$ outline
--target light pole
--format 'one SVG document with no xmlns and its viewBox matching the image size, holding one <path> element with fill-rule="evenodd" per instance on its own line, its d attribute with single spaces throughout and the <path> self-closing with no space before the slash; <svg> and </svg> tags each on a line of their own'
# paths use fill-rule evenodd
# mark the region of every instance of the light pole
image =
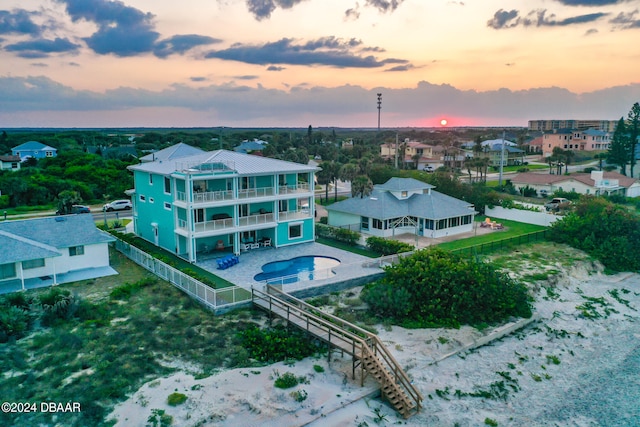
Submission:
<svg viewBox="0 0 640 427">
<path fill-rule="evenodd" d="M 377 93 L 377 100 L 378 118 L 378 134 L 380 131 L 380 118 L 382 99 L 382 93 Z"/>
<path fill-rule="evenodd" d="M 505 133 L 505 131 L 504 130 L 503 130 L 500 159 L 499 176 L 499 187 L 502 187 L 503 170 L 504 156 Z"/>
</svg>

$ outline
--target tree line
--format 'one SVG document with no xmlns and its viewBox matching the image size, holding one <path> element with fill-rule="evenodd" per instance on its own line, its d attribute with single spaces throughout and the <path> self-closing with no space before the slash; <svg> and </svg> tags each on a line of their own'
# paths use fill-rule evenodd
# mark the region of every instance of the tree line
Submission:
<svg viewBox="0 0 640 427">
<path fill-rule="evenodd" d="M 637 148 L 639 143 L 640 133 L 640 103 L 634 103 L 629 112 L 626 121 L 623 116 L 619 120 L 613 135 L 607 155 L 607 161 L 612 164 L 619 166 L 622 174 L 627 176 L 627 164 L 630 168 L 630 176 L 634 176 L 634 171 L 635 165 L 638 159 Z"/>
</svg>

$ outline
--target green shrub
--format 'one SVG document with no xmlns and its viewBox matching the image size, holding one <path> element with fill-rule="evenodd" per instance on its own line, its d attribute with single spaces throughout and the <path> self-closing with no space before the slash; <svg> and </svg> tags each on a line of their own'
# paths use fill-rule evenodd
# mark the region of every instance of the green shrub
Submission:
<svg viewBox="0 0 640 427">
<path fill-rule="evenodd" d="M 0 343 L 6 342 L 12 338 L 18 339 L 23 337 L 29 331 L 31 323 L 31 318 L 28 312 L 21 308 L 13 306 L 6 306 L 4 307 L 0 306 Z"/>
<path fill-rule="evenodd" d="M 278 375 L 274 383 L 275 387 L 283 389 L 291 388 L 301 383 L 306 383 L 306 377 L 302 376 L 297 378 L 292 372 L 287 372 L 281 375 Z"/>
<path fill-rule="evenodd" d="M 168 396 L 167 401 L 168 405 L 173 406 L 177 406 L 182 404 L 187 401 L 187 396 L 181 393 L 175 392 L 173 393 L 172 393 Z"/>
<path fill-rule="evenodd" d="M 42 325 L 49 326 L 59 321 L 70 319 L 75 313 L 79 304 L 79 299 L 70 293 L 70 291 L 55 287 L 53 287 L 47 292 L 39 296 L 39 301 L 43 311 L 42 319 Z"/>
<path fill-rule="evenodd" d="M 382 255 L 388 255 L 400 253 L 407 252 L 414 250 L 414 246 L 400 241 L 382 238 L 380 237 L 372 236 L 366 239 L 366 243 L 367 247 L 374 252 L 378 253 Z"/>
<path fill-rule="evenodd" d="M 319 373 L 323 373 L 325 371 L 324 367 L 323 367 L 319 365 L 314 365 L 313 368 L 315 372 Z"/>
<path fill-rule="evenodd" d="M 299 360 L 317 353 L 318 349 L 314 342 L 303 332 L 296 329 L 289 329 L 280 325 L 266 329 L 261 329 L 255 325 L 249 325 L 245 330 L 239 333 L 239 335 L 242 345 L 248 350 L 250 357 L 258 360 L 262 362 L 267 362 L 271 363 L 288 359 L 294 359 Z"/>
<path fill-rule="evenodd" d="M 152 409 L 150 415 L 147 420 L 147 426 L 156 427 L 167 427 L 173 425 L 173 417 L 165 413 L 165 411 L 160 409 Z"/>
<path fill-rule="evenodd" d="M 360 237 L 360 233 L 345 228 L 341 228 L 327 225 L 319 223 L 316 223 L 315 226 L 316 234 L 318 237 L 336 240 L 342 242 L 346 243 L 350 245 L 355 245 Z"/>
<path fill-rule="evenodd" d="M 416 252 L 409 256 L 401 258 L 397 263 L 385 268 L 385 276 L 380 280 L 364 287 L 361 297 L 375 314 L 382 317 L 391 317 L 397 322 L 407 327 L 427 327 L 442 326 L 457 327 L 462 324 L 478 325 L 501 322 L 512 316 L 528 318 L 532 315 L 529 296 L 524 285 L 511 279 L 508 275 L 500 272 L 493 265 L 473 259 L 468 259 L 441 249 L 430 247 Z"/>
</svg>

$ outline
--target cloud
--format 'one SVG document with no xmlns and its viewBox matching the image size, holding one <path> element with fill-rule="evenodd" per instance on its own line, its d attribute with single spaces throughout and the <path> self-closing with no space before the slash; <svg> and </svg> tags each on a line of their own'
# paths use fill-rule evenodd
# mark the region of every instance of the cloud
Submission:
<svg viewBox="0 0 640 427">
<path fill-rule="evenodd" d="M 617 16 L 610 20 L 610 23 L 614 24 L 615 27 L 621 29 L 627 29 L 640 28 L 640 20 L 636 16 L 638 13 L 638 9 L 628 13 L 621 12 Z"/>
<path fill-rule="evenodd" d="M 558 20 L 555 14 L 547 14 L 547 9 L 541 9 L 532 11 L 525 17 L 520 17 L 518 10 L 505 11 L 501 9 L 495 13 L 493 18 L 487 22 L 487 26 L 491 28 L 498 29 L 513 28 L 519 25 L 526 27 L 561 26 L 565 26 L 593 22 L 598 20 L 608 15 L 608 13 L 602 13 L 602 12 L 580 15 Z"/>
<path fill-rule="evenodd" d="M 271 89 L 232 84 L 199 86 L 174 85 L 164 90 L 154 91 L 132 88 L 119 88 L 102 93 L 74 89 L 45 77 L 4 77 L 0 78 L 0 91 L 4 99 L 0 106 L 0 127 L 43 126 L 45 118 L 57 114 L 57 127 L 82 127 L 89 124 L 79 118 L 92 116 L 96 126 L 178 126 L 182 125 L 199 126 L 211 125 L 211 118 L 228 126 L 244 127 L 275 126 L 307 127 L 312 116 L 314 126 L 374 127 L 376 122 L 375 107 L 376 93 L 383 93 L 385 102 L 382 120 L 383 126 L 417 126 L 426 118 L 446 115 L 474 118 L 475 122 L 468 125 L 515 125 L 526 126 L 528 120 L 557 117 L 568 118 L 600 117 L 604 119 L 614 119 L 626 114 L 630 106 L 640 98 L 640 83 L 626 85 L 580 94 L 556 87 L 540 88 L 517 91 L 502 89 L 491 91 L 460 90 L 450 85 L 438 85 L 423 81 L 410 88 L 398 89 L 379 87 L 372 90 L 350 84 L 331 88 L 299 85 L 289 90 Z M 131 111 L 150 109 L 153 113 L 147 121 Z M 177 110 L 189 121 L 179 122 L 175 119 Z M 104 122 L 106 116 L 119 118 L 117 122 Z M 384 125 L 392 117 L 397 121 Z"/>
<path fill-rule="evenodd" d="M 234 76 L 234 79 L 243 80 L 254 80 L 259 78 L 259 76 L 255 75 L 237 75 L 239 76 Z"/>
<path fill-rule="evenodd" d="M 370 6 L 377 8 L 380 12 L 386 12 L 390 11 L 391 12 L 395 11 L 404 0 L 390 0 L 392 1 L 384 0 L 366 0 L 365 5 Z"/>
<path fill-rule="evenodd" d="M 41 33 L 41 28 L 33 22 L 31 19 L 35 12 L 29 12 L 25 10 L 16 10 L 12 12 L 0 10 L 0 34 L 26 34 L 34 36 L 39 36 Z"/>
<path fill-rule="evenodd" d="M 257 20 L 268 19 L 278 6 L 283 9 L 289 9 L 305 0 L 246 0 L 247 7 Z"/>
<path fill-rule="evenodd" d="M 193 82 L 203 82 L 209 80 L 205 77 L 201 76 L 194 76 L 189 79 L 189 80 Z"/>
<path fill-rule="evenodd" d="M 518 25 L 520 20 L 518 11 L 514 10 L 506 11 L 501 9 L 494 13 L 493 18 L 487 22 L 487 26 L 495 29 L 512 28 Z"/>
<path fill-rule="evenodd" d="M 625 3 L 632 0 L 556 0 L 561 3 L 568 6 L 602 6 L 620 4 Z"/>
<path fill-rule="evenodd" d="M 283 67 L 271 65 L 268 68 L 267 66 L 267 71 L 282 71 L 286 69 L 286 67 Z"/>
<path fill-rule="evenodd" d="M 357 5 L 356 4 L 356 8 L 351 8 L 346 10 L 344 19 L 347 21 L 354 21 L 360 18 L 359 6 Z"/>
<path fill-rule="evenodd" d="M 204 57 L 238 61 L 253 64 L 265 65 L 271 64 L 310 65 L 324 65 L 341 68 L 349 67 L 362 68 L 374 68 L 383 66 L 390 63 L 408 63 L 408 61 L 400 59 L 385 59 L 379 60 L 372 55 L 362 56 L 358 52 L 362 45 L 362 41 L 353 38 L 347 40 L 331 36 L 309 41 L 301 44 L 290 38 L 285 38 L 261 45 L 250 45 L 236 44 L 227 49 L 208 52 Z"/>
<path fill-rule="evenodd" d="M 83 39 L 89 48 L 95 52 L 103 55 L 112 54 L 119 57 L 126 57 L 152 53 L 158 57 L 165 58 L 174 54 L 183 54 L 195 47 L 220 42 L 219 39 L 194 34 L 180 35 L 175 35 L 159 41 L 160 34 L 155 30 L 154 15 L 126 5 L 122 2 L 117 0 L 54 0 L 66 6 L 66 11 L 71 18 L 73 22 L 84 21 L 96 24 L 98 28 L 92 35 Z"/>
<path fill-rule="evenodd" d="M 25 58 L 41 58 L 48 57 L 50 53 L 72 52 L 76 52 L 79 47 L 79 45 L 73 43 L 68 40 L 69 39 L 57 38 L 53 40 L 43 39 L 38 39 L 10 44 L 5 46 L 5 51 L 16 52 L 18 56 Z"/>
<path fill-rule="evenodd" d="M 384 71 L 387 72 L 402 72 L 407 71 L 414 68 L 414 66 L 410 64 L 404 64 L 406 65 L 401 65 L 390 68 Z"/>
<path fill-rule="evenodd" d="M 176 35 L 166 39 L 162 40 L 155 44 L 154 49 L 154 54 L 158 57 L 165 58 L 173 54 L 183 54 L 193 48 L 199 46 L 212 44 L 221 42 L 221 40 L 210 37 L 192 34 L 187 35 Z"/>
</svg>

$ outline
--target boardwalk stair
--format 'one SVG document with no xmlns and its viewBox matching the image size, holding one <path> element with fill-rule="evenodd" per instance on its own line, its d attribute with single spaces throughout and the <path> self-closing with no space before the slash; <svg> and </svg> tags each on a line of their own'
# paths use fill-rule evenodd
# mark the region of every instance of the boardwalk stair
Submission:
<svg viewBox="0 0 640 427">
<path fill-rule="evenodd" d="M 376 335 L 335 316 L 323 312 L 317 308 L 282 291 L 275 287 L 268 285 L 265 292 L 252 288 L 252 298 L 253 304 L 269 313 L 284 319 L 289 323 L 303 330 L 332 347 L 352 356 L 352 376 L 354 380 L 357 367 L 361 370 L 360 378 L 362 387 L 367 376 L 374 378 L 380 385 L 380 391 L 382 395 L 403 417 L 407 418 L 421 410 L 423 397 L 413 385 L 406 374 L 392 355 Z"/>
</svg>

